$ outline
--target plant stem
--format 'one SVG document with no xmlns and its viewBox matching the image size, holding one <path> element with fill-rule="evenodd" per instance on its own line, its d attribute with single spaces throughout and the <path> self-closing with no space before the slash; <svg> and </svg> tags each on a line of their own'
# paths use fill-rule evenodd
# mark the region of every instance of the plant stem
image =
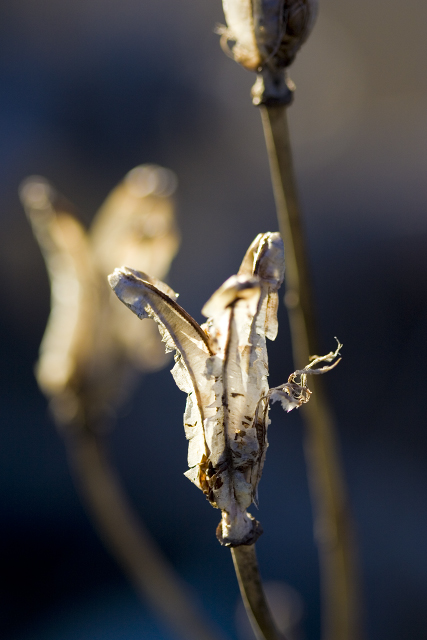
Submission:
<svg viewBox="0 0 427 640">
<path fill-rule="evenodd" d="M 305 452 L 313 506 L 315 538 L 318 546 L 322 587 L 322 607 L 323 613 L 322 634 L 323 640 L 359 640 L 362 636 L 359 578 L 357 572 L 354 534 L 341 468 L 333 421 L 321 380 L 317 378 L 311 381 L 313 394 L 309 402 L 301 408 L 306 427 Z M 285 106 L 267 107 L 262 106 L 261 111 L 280 231 L 285 245 L 286 272 L 285 277 L 286 285 L 285 304 L 288 310 L 295 367 L 300 369 L 307 364 L 310 356 L 318 353 L 314 308 L 309 271 L 293 167 L 290 140 Z"/>
<path fill-rule="evenodd" d="M 257 640 L 285 640 L 283 636 L 278 632 L 274 623 L 263 589 L 256 556 L 255 544 L 251 545 L 243 545 L 231 549 L 233 561 L 243 602 Z"/>
<path fill-rule="evenodd" d="M 104 544 L 116 558 L 139 592 L 144 601 L 148 600 L 152 607 L 165 622 L 185 640 L 217 640 L 223 636 L 213 623 L 206 621 L 192 602 L 192 596 L 186 584 L 182 581 L 169 564 L 147 530 L 137 518 L 128 502 L 117 477 L 109 462 L 102 437 L 86 429 L 74 429 L 65 437 L 70 465 L 74 472 L 76 482 L 89 514 Z"/>
</svg>

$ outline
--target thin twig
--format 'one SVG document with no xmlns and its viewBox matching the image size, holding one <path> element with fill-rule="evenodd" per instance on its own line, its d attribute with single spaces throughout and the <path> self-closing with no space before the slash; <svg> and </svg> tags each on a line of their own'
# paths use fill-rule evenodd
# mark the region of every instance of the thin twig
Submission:
<svg viewBox="0 0 427 640">
<path fill-rule="evenodd" d="M 315 524 L 315 536 L 319 551 L 322 587 L 323 615 L 323 628 L 322 637 L 326 640 L 360 640 L 362 633 L 359 579 L 356 568 L 356 556 L 352 522 L 349 512 L 333 422 L 321 380 L 317 378 L 310 381 L 313 393 L 309 403 L 301 408 L 306 426 L 305 453 L 312 498 Z M 286 106 L 260 107 L 269 160 L 280 231 L 284 241 L 286 261 L 286 289 L 285 302 L 289 315 L 294 360 L 296 368 L 302 368 L 309 360 L 309 356 L 318 353 L 313 299 L 296 186 L 294 175 L 286 111 Z"/>
<path fill-rule="evenodd" d="M 152 607 L 167 624 L 185 640 L 217 640 L 223 636 L 214 623 L 207 620 L 192 602 L 193 598 L 187 586 L 179 577 L 164 557 L 154 540 L 136 516 L 108 459 L 102 437 L 86 429 L 75 430 L 65 437 L 70 464 L 74 472 L 75 479 L 89 515 L 106 547 L 112 552 L 141 595 L 144 601 L 148 600 Z"/>
<path fill-rule="evenodd" d="M 285 640 L 284 636 L 278 632 L 274 623 L 263 589 L 256 556 L 255 544 L 251 545 L 243 545 L 231 549 L 232 556 L 235 569 L 241 594 L 246 611 L 257 640 Z"/>
</svg>

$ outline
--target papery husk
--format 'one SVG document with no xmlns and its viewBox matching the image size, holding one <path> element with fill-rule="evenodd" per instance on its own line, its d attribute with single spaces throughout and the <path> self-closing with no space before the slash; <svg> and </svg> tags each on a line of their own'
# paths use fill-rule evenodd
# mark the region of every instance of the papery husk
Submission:
<svg viewBox="0 0 427 640">
<path fill-rule="evenodd" d="M 188 469 L 185 475 L 203 491 L 212 505 L 222 510 L 222 519 L 217 532 L 220 542 L 228 547 L 254 543 L 261 532 L 261 527 L 246 509 L 255 500 L 267 449 L 268 403 L 268 362 L 266 346 L 266 336 L 273 338 L 277 332 L 275 313 L 277 309 L 277 291 L 283 279 L 284 269 L 283 245 L 279 233 L 266 233 L 258 236 L 247 252 L 238 275 L 227 280 L 205 305 L 202 312 L 210 318 L 201 328 L 173 299 L 169 297 L 144 274 L 125 268 L 117 269 L 110 278 L 110 284 L 120 299 L 140 318 L 151 317 L 155 319 L 167 347 L 176 349 L 176 364 L 172 372 L 179 388 L 189 394 L 184 419 L 185 432 L 189 440 Z"/>
</svg>

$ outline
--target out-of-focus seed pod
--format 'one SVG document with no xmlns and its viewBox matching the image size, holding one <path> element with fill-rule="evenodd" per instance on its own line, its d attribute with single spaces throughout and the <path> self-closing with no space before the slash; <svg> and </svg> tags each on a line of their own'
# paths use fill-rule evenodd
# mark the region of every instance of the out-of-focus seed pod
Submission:
<svg viewBox="0 0 427 640">
<path fill-rule="evenodd" d="M 155 165 L 142 165 L 131 170 L 109 195 L 97 214 L 90 230 L 86 230 L 74 215 L 73 207 L 43 178 L 36 176 L 29 177 L 21 186 L 20 196 L 45 259 L 51 283 L 52 302 L 50 318 L 42 341 L 36 374 L 39 385 L 50 400 L 50 405 L 58 424 L 79 424 L 104 425 L 131 390 L 135 370 L 146 372 L 162 368 L 168 363 L 154 323 L 141 324 L 118 303 L 107 284 L 107 274 L 118 264 L 135 264 L 141 269 L 150 270 L 155 277 L 164 278 L 178 249 L 179 235 L 176 227 L 172 195 L 176 186 L 176 177 L 171 171 Z"/>
<path fill-rule="evenodd" d="M 291 103 L 294 86 L 287 78 L 285 69 L 292 63 L 300 46 L 304 43 L 311 31 L 317 14 L 318 0 L 223 0 L 223 6 L 227 24 L 227 28 L 221 31 L 223 44 L 228 40 L 236 41 L 231 50 L 233 58 L 247 69 L 258 73 L 258 78 L 252 92 L 254 105 L 264 104 L 270 106 Z"/>
</svg>

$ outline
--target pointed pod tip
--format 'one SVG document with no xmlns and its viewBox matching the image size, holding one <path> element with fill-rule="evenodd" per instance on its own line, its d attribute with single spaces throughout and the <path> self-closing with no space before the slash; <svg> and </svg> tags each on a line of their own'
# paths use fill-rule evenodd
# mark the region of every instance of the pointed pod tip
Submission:
<svg viewBox="0 0 427 640">
<path fill-rule="evenodd" d="M 281 236 L 279 232 L 265 233 L 262 238 L 254 260 L 254 272 L 263 280 L 274 286 L 276 290 L 280 287 L 284 279 L 285 265 L 284 244 Z"/>
<path fill-rule="evenodd" d="M 282 238 L 279 232 L 267 232 L 259 234 L 250 245 L 244 257 L 239 270 L 238 275 L 245 275 L 249 276 L 255 274 L 263 280 L 278 289 L 283 281 L 285 267 L 284 246 Z"/>
<path fill-rule="evenodd" d="M 169 197 L 175 192 L 177 185 L 177 178 L 174 172 L 161 166 L 150 164 L 144 164 L 136 167 L 127 174 L 124 181 L 127 188 L 132 195 L 139 198 L 143 198 L 152 195 L 163 197 Z"/>
<path fill-rule="evenodd" d="M 41 176 L 33 175 L 25 179 L 19 186 L 19 195 L 21 202 L 26 209 L 31 212 L 40 211 L 45 211 L 51 204 L 54 197 L 54 190 L 48 180 Z"/>
<path fill-rule="evenodd" d="M 122 273 L 122 269 L 116 268 L 112 274 L 108 275 L 108 281 L 110 286 L 114 291 L 120 282 Z"/>
<path fill-rule="evenodd" d="M 136 275 L 133 270 L 125 266 L 119 267 L 121 268 L 116 268 L 112 274 L 108 275 L 108 281 L 110 286 L 115 293 L 120 299 L 124 301 L 123 298 L 124 292 L 130 285 L 134 284 L 137 280 Z"/>
<path fill-rule="evenodd" d="M 108 276 L 108 282 L 118 299 L 131 309 L 139 318 L 147 317 L 144 311 L 144 307 L 145 283 L 132 272 L 132 270 L 125 266 L 115 269 L 113 273 Z"/>
<path fill-rule="evenodd" d="M 148 289 L 155 292 L 160 295 L 165 295 L 172 300 L 177 300 L 178 294 L 165 283 L 143 272 L 131 268 L 127 266 L 123 266 L 115 269 L 113 273 L 108 276 L 108 281 L 112 289 L 121 300 L 126 303 L 125 298 L 129 290 L 138 291 L 140 296 Z"/>
</svg>

